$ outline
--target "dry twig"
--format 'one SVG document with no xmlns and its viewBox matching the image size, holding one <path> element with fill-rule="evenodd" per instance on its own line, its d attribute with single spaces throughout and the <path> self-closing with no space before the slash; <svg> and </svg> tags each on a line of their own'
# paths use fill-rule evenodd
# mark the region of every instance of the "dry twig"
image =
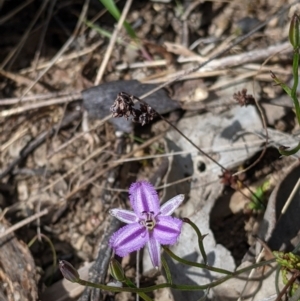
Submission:
<svg viewBox="0 0 300 301">
<path fill-rule="evenodd" d="M 94 85 L 98 85 L 100 83 L 107 65 L 109 59 L 114 46 L 117 38 L 117 36 L 122 27 L 128 12 L 132 3 L 132 0 L 127 0 L 116 28 L 113 33 L 112 37 L 111 38 L 101 65 L 97 73 L 96 79 L 95 80 Z"/>
<path fill-rule="evenodd" d="M 51 130 L 45 131 L 40 134 L 32 141 L 24 147 L 21 151 L 19 156 L 13 161 L 4 170 L 0 175 L 0 179 L 2 179 L 12 171 L 14 167 L 18 165 L 20 163 L 33 151 L 43 143 L 44 143 L 47 138 L 51 138 L 56 132 L 58 129 L 57 124 L 50 129 Z M 59 129 L 69 125 L 70 124 L 81 116 L 81 112 L 77 111 L 76 111 L 65 117 L 65 118 L 61 123 Z"/>
<path fill-rule="evenodd" d="M 21 221 L 15 224 L 3 232 L 0 233 L 0 239 L 17 230 L 24 226 L 41 217 L 47 214 L 48 214 L 48 209 L 43 209 L 45 210 L 40 211 L 29 217 L 24 219 Z"/>
</svg>

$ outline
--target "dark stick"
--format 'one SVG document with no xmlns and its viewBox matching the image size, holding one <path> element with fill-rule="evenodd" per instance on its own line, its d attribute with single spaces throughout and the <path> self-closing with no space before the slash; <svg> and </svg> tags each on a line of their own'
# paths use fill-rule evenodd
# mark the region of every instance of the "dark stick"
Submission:
<svg viewBox="0 0 300 301">
<path fill-rule="evenodd" d="M 89 273 L 89 281 L 95 283 L 103 283 L 105 282 L 109 264 L 111 256 L 111 249 L 109 246 L 109 240 L 113 233 L 117 231 L 120 228 L 121 222 L 115 218 L 107 214 L 104 222 L 107 225 L 98 247 L 98 253 L 94 265 L 90 268 Z M 101 300 L 102 294 L 102 290 L 89 287 L 86 287 L 83 293 L 77 301 L 97 301 Z M 120 176 L 121 165 L 119 165 L 113 169 L 106 174 L 106 187 L 113 187 L 121 181 Z M 122 135 L 121 137 L 117 139 L 114 152 L 120 156 L 126 151 L 125 139 Z M 109 198 L 113 199 L 114 195 L 113 194 L 114 192 L 103 190 L 103 194 L 101 199 L 105 200 Z M 112 206 L 111 202 L 109 205 Z M 122 194 L 120 196 L 122 199 Z"/>
</svg>

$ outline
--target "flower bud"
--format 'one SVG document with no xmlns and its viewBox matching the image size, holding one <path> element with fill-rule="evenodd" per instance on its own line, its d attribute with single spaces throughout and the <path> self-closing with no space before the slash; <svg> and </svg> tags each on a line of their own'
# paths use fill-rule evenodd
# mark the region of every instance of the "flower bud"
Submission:
<svg viewBox="0 0 300 301">
<path fill-rule="evenodd" d="M 78 282 L 80 279 L 78 271 L 68 262 L 64 260 L 60 260 L 59 263 L 59 268 L 65 279 L 69 280 L 71 282 Z"/>
<path fill-rule="evenodd" d="M 183 220 L 182 221 L 186 223 L 190 223 L 190 219 L 186 217 L 185 217 L 181 219 Z"/>
<path fill-rule="evenodd" d="M 294 49 L 298 49 L 300 46 L 300 20 L 298 15 L 296 14 L 294 14 L 291 21 L 290 25 L 289 34 L 289 39 Z"/>
<path fill-rule="evenodd" d="M 125 280 L 125 274 L 123 269 L 121 265 L 116 259 L 112 258 L 109 265 L 110 267 L 110 272 L 113 278 L 118 281 L 122 281 L 121 282 Z"/>
</svg>

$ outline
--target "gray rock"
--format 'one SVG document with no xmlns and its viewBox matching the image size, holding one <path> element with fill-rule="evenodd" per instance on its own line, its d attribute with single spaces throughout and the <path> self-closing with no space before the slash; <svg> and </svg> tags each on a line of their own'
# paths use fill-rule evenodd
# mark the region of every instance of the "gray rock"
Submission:
<svg viewBox="0 0 300 301">
<path fill-rule="evenodd" d="M 111 114 L 110 109 L 119 92 L 125 92 L 134 95 L 138 97 L 157 87 L 157 85 L 151 84 L 142 84 L 135 80 L 131 80 L 127 81 L 118 81 L 106 83 L 82 91 L 83 105 L 90 118 L 101 119 Z M 148 97 L 144 99 L 151 107 L 161 114 L 167 113 L 175 109 L 180 107 L 178 103 L 170 98 L 165 89 L 160 89 L 160 90 L 152 94 Z M 131 120 L 127 120 L 124 118 L 111 118 L 110 121 L 115 126 L 116 130 L 122 131 L 128 133 L 132 131 L 133 126 Z"/>
</svg>

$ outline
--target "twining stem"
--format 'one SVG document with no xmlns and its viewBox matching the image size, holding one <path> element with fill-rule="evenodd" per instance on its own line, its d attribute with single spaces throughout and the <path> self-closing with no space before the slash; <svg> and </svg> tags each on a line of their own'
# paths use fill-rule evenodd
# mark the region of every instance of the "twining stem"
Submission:
<svg viewBox="0 0 300 301">
<path fill-rule="evenodd" d="M 153 301 L 153 299 L 152 299 L 144 293 L 142 292 L 137 292 L 137 293 L 143 300 L 148 301 Z M 135 289 L 137 288 L 135 284 L 128 278 L 126 277 L 124 281 L 128 287 L 135 288 Z"/>
<path fill-rule="evenodd" d="M 275 301 L 279 301 L 283 299 L 281 298 L 286 294 L 288 290 L 295 281 L 296 281 L 297 277 L 299 277 L 299 271 L 295 272 L 286 284 L 282 290 L 278 295 Z"/>
<path fill-rule="evenodd" d="M 235 275 L 233 274 L 235 273 L 224 269 L 218 268 L 213 267 L 208 265 L 204 263 L 199 263 L 191 261 L 189 261 L 179 257 L 173 253 L 170 249 L 164 246 L 163 247 L 164 251 L 171 257 L 175 260 L 181 263 L 189 266 L 193 266 L 199 268 L 201 268 L 215 272 L 231 276 Z"/>
<path fill-rule="evenodd" d="M 203 238 L 204 240 L 205 235 L 202 235 L 199 229 L 191 220 L 187 218 L 183 218 L 183 221 L 189 224 L 190 224 L 196 233 L 198 238 L 198 245 L 205 264 L 207 263 L 207 256 L 204 247 L 203 242 Z"/>
<path fill-rule="evenodd" d="M 181 285 L 166 283 L 159 284 L 157 285 L 144 288 L 120 287 L 109 286 L 101 284 L 97 284 L 87 281 L 79 279 L 75 282 L 82 285 L 105 290 L 113 292 L 121 292 L 144 293 L 151 292 L 158 289 L 165 288 L 172 288 L 177 290 L 186 291 L 193 291 L 206 290 L 217 286 L 226 281 L 243 273 L 251 270 L 255 268 L 275 262 L 275 259 L 270 260 L 258 263 L 252 265 L 234 272 L 230 272 L 231 274 L 223 277 L 219 279 L 208 284 L 202 285 Z"/>
<path fill-rule="evenodd" d="M 281 266 L 279 264 L 276 269 L 275 278 L 275 287 L 277 295 L 281 294 L 280 293 L 279 283 L 280 277 Z"/>
<path fill-rule="evenodd" d="M 170 270 L 166 261 L 164 257 L 163 256 L 161 257 L 163 268 L 164 268 L 167 280 L 168 283 L 172 284 L 172 279 Z"/>
<path fill-rule="evenodd" d="M 57 268 L 57 254 L 54 246 L 53 243 L 49 237 L 42 233 L 40 233 L 41 238 L 42 238 L 47 241 L 51 249 L 53 258 L 52 271 L 52 272 L 51 276 L 49 280 L 49 284 L 52 283 L 53 277 Z M 28 243 L 28 247 L 30 248 L 35 242 L 38 238 L 38 235 L 35 235 L 32 240 Z"/>
<path fill-rule="evenodd" d="M 297 118 L 299 126 L 300 124 L 300 109 L 299 102 L 297 98 L 297 94 L 298 80 L 299 82 L 298 75 L 299 57 L 299 51 L 298 49 L 294 49 L 293 64 L 293 75 L 294 81 L 293 86 L 291 92 L 291 97 L 294 103 Z"/>
<path fill-rule="evenodd" d="M 294 48 L 293 63 L 293 75 L 294 81 L 292 89 L 290 88 L 285 84 L 280 81 L 273 72 L 271 72 L 271 76 L 276 84 L 280 85 L 283 90 L 292 98 L 294 105 L 296 113 L 297 120 L 299 125 L 300 125 L 300 105 L 297 96 L 297 89 L 299 81 L 298 75 L 299 59 L 299 50 L 298 48 Z M 300 150 L 300 141 L 297 146 L 291 149 L 290 148 L 282 147 L 278 148 L 281 155 L 288 156 L 292 155 L 296 153 Z"/>
<path fill-rule="evenodd" d="M 291 149 L 288 148 L 287 150 L 285 147 L 279 147 L 279 151 L 281 155 L 288 156 L 290 156 L 296 153 L 300 150 L 300 141 L 297 146 Z"/>
</svg>

